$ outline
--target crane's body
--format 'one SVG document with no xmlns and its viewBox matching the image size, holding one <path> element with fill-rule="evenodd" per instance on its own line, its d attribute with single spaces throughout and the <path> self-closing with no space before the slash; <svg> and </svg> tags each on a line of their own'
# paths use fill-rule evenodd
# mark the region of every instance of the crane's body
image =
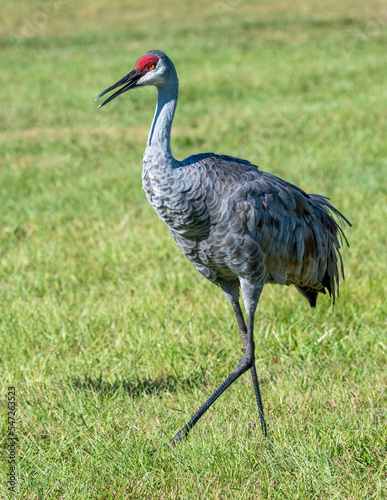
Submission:
<svg viewBox="0 0 387 500">
<path fill-rule="evenodd" d="M 334 296 L 338 283 L 337 252 L 339 248 L 337 233 L 340 229 L 327 210 L 335 210 L 322 196 L 310 195 L 272 175 L 259 171 L 257 167 L 235 158 L 208 153 L 188 158 L 166 173 L 144 168 L 143 185 L 149 201 L 159 216 L 168 226 L 172 236 L 182 253 L 190 259 L 201 274 L 217 285 L 220 280 L 237 280 L 244 278 L 256 284 L 274 283 L 298 286 L 302 290 L 313 293 L 324 292 L 326 287 Z"/>
<path fill-rule="evenodd" d="M 349 223 L 322 195 L 307 194 L 299 188 L 273 175 L 263 172 L 246 160 L 210 153 L 195 155 L 178 162 L 172 155 L 170 145 L 170 134 L 178 96 L 178 81 L 174 65 L 162 51 L 151 51 L 137 61 L 136 68 L 124 78 L 101 93 L 98 97 L 115 88 L 126 85 L 105 101 L 102 106 L 127 89 L 154 84 L 158 87 L 158 101 L 144 156 L 142 179 L 146 196 L 158 215 L 167 225 L 174 240 L 182 253 L 187 256 L 203 276 L 221 287 L 233 307 L 241 333 L 245 352 L 236 369 L 187 424 L 175 437 L 173 441 L 178 441 L 187 434 L 200 417 L 228 386 L 249 368 L 251 369 L 262 427 L 266 434 L 266 428 L 255 365 L 253 330 L 255 312 L 263 286 L 268 283 L 295 285 L 299 292 L 307 298 L 311 307 L 315 306 L 318 293 L 329 292 L 335 301 L 339 285 L 339 261 L 343 275 L 339 238 L 346 239 L 340 225 L 333 217 L 333 213 L 343 223 Z M 241 288 L 249 323 L 244 322 L 239 303 L 239 288 Z"/>
</svg>

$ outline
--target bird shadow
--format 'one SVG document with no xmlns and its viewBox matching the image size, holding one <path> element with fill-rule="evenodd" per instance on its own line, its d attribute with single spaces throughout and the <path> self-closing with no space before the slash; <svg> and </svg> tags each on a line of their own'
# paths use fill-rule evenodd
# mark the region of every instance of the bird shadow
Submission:
<svg viewBox="0 0 387 500">
<path fill-rule="evenodd" d="M 164 374 L 155 378 L 147 377 L 142 379 L 138 377 L 118 378 L 117 376 L 113 381 L 106 378 L 101 372 L 99 376 L 92 376 L 87 374 L 77 377 L 70 377 L 68 380 L 69 384 L 74 388 L 81 391 L 88 391 L 105 396 L 110 395 L 119 391 L 123 391 L 133 398 L 140 398 L 146 395 L 152 395 L 161 396 L 179 391 L 188 391 L 198 387 L 202 387 L 207 385 L 205 377 L 205 368 L 194 372 L 190 377 L 177 377 L 170 374 Z"/>
</svg>

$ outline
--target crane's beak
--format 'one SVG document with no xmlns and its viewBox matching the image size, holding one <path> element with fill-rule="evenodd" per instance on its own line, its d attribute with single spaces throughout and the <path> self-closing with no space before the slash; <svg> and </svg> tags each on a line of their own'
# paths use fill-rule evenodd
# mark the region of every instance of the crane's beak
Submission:
<svg viewBox="0 0 387 500">
<path fill-rule="evenodd" d="M 101 104 L 100 103 L 99 108 L 100 108 L 112 100 L 119 95 L 128 90 L 137 86 L 137 82 L 143 75 L 136 67 L 135 69 L 111 86 L 106 89 L 98 95 L 95 99 L 96 100 L 102 96 L 118 87 L 124 86 L 113 94 Z"/>
</svg>

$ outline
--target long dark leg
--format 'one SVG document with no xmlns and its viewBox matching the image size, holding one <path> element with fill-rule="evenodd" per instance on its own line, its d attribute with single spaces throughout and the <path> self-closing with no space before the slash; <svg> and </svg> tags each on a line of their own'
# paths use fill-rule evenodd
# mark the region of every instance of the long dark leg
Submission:
<svg viewBox="0 0 387 500">
<path fill-rule="evenodd" d="M 175 436 L 172 440 L 172 444 L 179 442 L 185 437 L 186 437 L 193 427 L 208 409 L 229 386 L 245 372 L 254 365 L 254 346 L 250 346 L 249 341 L 243 338 L 244 350 L 244 355 L 239 361 L 237 366 L 233 373 L 228 377 L 210 397 L 190 420 Z"/>
<path fill-rule="evenodd" d="M 236 317 L 241 333 L 244 350 L 244 355 L 239 361 L 237 367 L 210 397 L 183 428 L 179 431 L 171 441 L 173 445 L 181 441 L 191 430 L 208 409 L 231 384 L 250 368 L 251 370 L 261 424 L 264 433 L 266 436 L 266 425 L 264 417 L 263 408 L 255 366 L 255 359 L 254 352 L 255 348 L 253 336 L 254 332 L 254 315 L 263 286 L 252 285 L 241 278 L 240 282 L 242 293 L 248 316 L 248 326 L 246 326 L 239 303 L 239 281 L 220 281 L 219 283 L 227 298 L 233 306 Z"/>
<path fill-rule="evenodd" d="M 187 436 L 189 432 L 207 410 L 226 389 L 238 378 L 246 371 L 250 368 L 257 402 L 259 415 L 263 432 L 265 436 L 267 435 L 266 424 L 264 416 L 262 401 L 259 386 L 255 365 L 255 347 L 253 335 L 254 333 L 254 314 L 261 290 L 260 290 L 256 298 L 253 302 L 256 302 L 254 307 L 250 309 L 250 313 L 248 316 L 248 326 L 246 326 L 240 306 L 238 301 L 232 300 L 232 304 L 241 334 L 244 350 L 244 355 L 240 360 L 235 370 L 221 385 L 211 396 L 191 419 L 173 438 L 172 443 L 180 442 L 183 437 Z"/>
<path fill-rule="evenodd" d="M 254 353 L 254 340 L 253 335 L 254 317 L 249 316 L 249 328 L 247 328 L 241 309 L 239 302 L 232 302 L 233 309 L 240 329 L 243 341 L 246 336 L 250 338 L 253 345 L 253 355 Z M 267 435 L 267 428 L 264 416 L 263 406 L 261 396 L 258 379 L 256 371 L 255 358 L 254 359 L 254 363 L 251 367 L 251 372 L 253 383 L 258 409 L 262 430 L 265 436 Z"/>
<path fill-rule="evenodd" d="M 251 368 L 251 371 L 256 398 L 258 409 L 261 425 L 261 427 L 265 437 L 267 436 L 267 428 L 265 420 L 262 401 L 260 391 L 258 380 L 257 376 L 255 362 L 254 364 Z"/>
</svg>

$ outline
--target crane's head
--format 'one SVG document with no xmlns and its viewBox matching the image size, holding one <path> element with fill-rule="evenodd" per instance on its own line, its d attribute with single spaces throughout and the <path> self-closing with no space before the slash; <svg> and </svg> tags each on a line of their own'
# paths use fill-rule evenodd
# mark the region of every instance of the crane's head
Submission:
<svg viewBox="0 0 387 500">
<path fill-rule="evenodd" d="M 106 89 L 98 95 L 95 99 L 96 100 L 107 93 L 121 86 L 121 88 L 104 101 L 99 107 L 100 108 L 119 95 L 128 90 L 135 88 L 152 85 L 157 87 L 161 87 L 178 82 L 175 68 L 171 60 L 162 52 L 158 50 L 150 50 L 137 61 L 134 69 L 129 73 L 114 84 Z"/>
</svg>

